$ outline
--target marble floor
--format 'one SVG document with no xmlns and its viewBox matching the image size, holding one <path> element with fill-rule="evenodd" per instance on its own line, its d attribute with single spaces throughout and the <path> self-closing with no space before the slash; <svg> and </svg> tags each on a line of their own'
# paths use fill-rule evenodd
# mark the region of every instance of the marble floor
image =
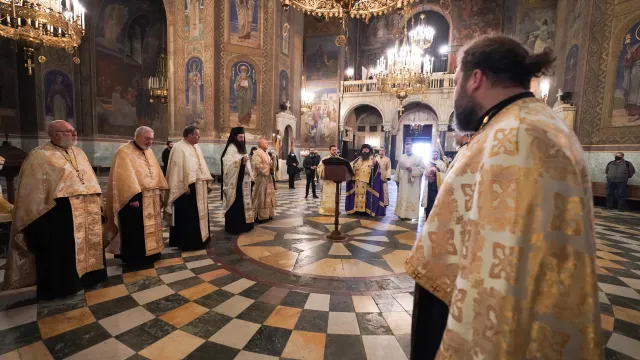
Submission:
<svg viewBox="0 0 640 360">
<path fill-rule="evenodd" d="M 304 182 L 297 182 L 297 190 L 288 190 L 286 184 L 278 184 L 278 208 L 275 220 L 239 237 L 228 236 L 223 230 L 224 218 L 218 190 L 210 195 L 212 241 L 206 251 L 182 252 L 174 248 L 165 249 L 161 260 L 146 268 L 128 269 L 110 255 L 107 260 L 109 279 L 98 287 L 65 299 L 37 303 L 34 288 L 0 293 L 0 359 L 269 359 L 408 359 L 414 282 L 404 271 L 403 264 L 422 224 L 397 220 L 393 215 L 393 202 L 383 219 L 374 219 L 351 216 L 341 219 L 341 230 L 349 236 L 344 242 L 334 243 L 325 240 L 323 235 L 334 228 L 332 218 L 317 216 L 318 200 L 304 198 Z M 600 301 L 608 359 L 640 359 L 640 214 L 598 211 L 596 215 Z M 0 259 L 0 276 L 3 271 L 5 259 Z M 395 198 L 395 187 L 391 185 L 391 199 Z"/>
</svg>

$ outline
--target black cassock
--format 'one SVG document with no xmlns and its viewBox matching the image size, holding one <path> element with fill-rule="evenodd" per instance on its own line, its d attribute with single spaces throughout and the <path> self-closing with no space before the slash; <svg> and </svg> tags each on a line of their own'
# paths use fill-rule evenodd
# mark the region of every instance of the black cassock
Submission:
<svg viewBox="0 0 640 360">
<path fill-rule="evenodd" d="M 204 249 L 207 243 L 210 239 L 210 235 L 203 243 L 200 227 L 195 183 L 189 185 L 190 194 L 183 194 L 174 201 L 174 217 L 175 225 L 170 228 L 170 246 L 177 247 L 184 251 L 190 251 Z M 207 210 L 207 222 L 209 225 L 209 215 Z"/>
<path fill-rule="evenodd" d="M 78 276 L 76 265 L 75 240 L 73 219 L 71 205 L 68 198 L 57 198 L 55 206 L 24 229 L 25 238 L 30 251 L 35 255 L 37 282 L 37 295 L 40 300 L 48 300 L 73 294 L 84 288 L 88 288 L 93 286 L 107 278 L 106 268 L 85 273 L 82 277 Z M 105 263 L 103 252 L 103 264 Z"/>
<path fill-rule="evenodd" d="M 254 226 L 253 222 L 247 224 L 245 217 L 243 198 L 242 185 L 244 177 L 246 165 L 242 164 L 239 169 L 238 180 L 235 190 L 236 194 L 234 202 L 227 212 L 225 214 L 225 231 L 230 234 L 235 235 L 247 232 L 252 230 Z"/>
<path fill-rule="evenodd" d="M 434 359 L 439 348 L 447 322 L 449 311 L 448 306 L 433 294 L 416 283 L 414 294 L 414 303 L 412 317 L 411 350 L 410 360 L 427 360 Z"/>
<path fill-rule="evenodd" d="M 143 217 L 143 200 L 142 193 L 137 193 L 118 213 L 120 227 L 121 249 L 121 258 L 123 262 L 129 266 L 136 266 L 147 265 L 161 259 L 161 253 L 146 256 L 146 250 Z M 139 207 L 133 207 L 129 203 L 139 201 Z"/>
</svg>

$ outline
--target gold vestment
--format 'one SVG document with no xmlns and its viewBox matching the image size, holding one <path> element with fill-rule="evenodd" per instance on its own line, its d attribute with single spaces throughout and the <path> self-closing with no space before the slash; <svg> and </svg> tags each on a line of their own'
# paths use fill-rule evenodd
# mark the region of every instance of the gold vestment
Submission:
<svg viewBox="0 0 640 360">
<path fill-rule="evenodd" d="M 252 195 L 253 206 L 255 210 L 256 217 L 260 220 L 266 220 L 275 216 L 275 210 L 276 204 L 274 184 L 271 171 L 273 170 L 271 157 L 261 149 L 257 149 L 251 159 L 251 166 L 253 170 L 255 184 L 253 188 Z"/>
</svg>

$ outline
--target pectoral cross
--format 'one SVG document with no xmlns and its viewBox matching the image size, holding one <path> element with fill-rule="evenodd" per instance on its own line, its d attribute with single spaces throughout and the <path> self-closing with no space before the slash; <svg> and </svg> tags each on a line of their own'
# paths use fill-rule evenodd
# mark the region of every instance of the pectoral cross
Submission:
<svg viewBox="0 0 640 360">
<path fill-rule="evenodd" d="M 27 62 L 24 66 L 28 69 L 28 74 L 30 77 L 33 73 L 32 71 L 34 67 L 35 69 L 35 64 L 33 64 L 31 58 L 29 58 L 28 57 Z"/>
</svg>

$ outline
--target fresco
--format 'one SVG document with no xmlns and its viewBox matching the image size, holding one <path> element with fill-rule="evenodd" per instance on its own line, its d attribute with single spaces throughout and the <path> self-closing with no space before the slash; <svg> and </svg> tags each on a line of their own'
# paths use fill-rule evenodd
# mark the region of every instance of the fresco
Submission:
<svg viewBox="0 0 640 360">
<path fill-rule="evenodd" d="M 186 87 L 185 89 L 186 95 L 187 114 L 186 125 L 200 125 L 204 119 L 204 90 L 203 63 L 201 59 L 197 57 L 192 57 L 187 61 L 185 74 L 186 80 Z"/>
<path fill-rule="evenodd" d="M 613 102 L 612 125 L 616 127 L 621 126 L 636 126 L 640 125 L 640 20 L 626 32 L 622 40 L 622 48 L 619 54 L 617 64 L 616 82 Z"/>
<path fill-rule="evenodd" d="M 319 89 L 314 92 L 315 96 L 315 100 L 308 111 L 302 114 L 303 131 L 302 136 L 303 142 L 308 145 L 323 146 L 328 146 L 337 142 L 338 128 L 338 118 L 339 114 L 338 109 L 339 100 L 336 88 L 330 88 L 328 89 Z"/>
<path fill-rule="evenodd" d="M 285 70 L 281 70 L 280 72 L 279 79 L 279 104 L 287 104 L 290 100 L 290 95 L 289 78 L 288 74 Z"/>
<path fill-rule="evenodd" d="M 230 14 L 229 30 L 231 43 L 256 48 L 260 47 L 260 37 L 259 20 L 260 2 L 257 0 L 228 0 L 230 5 L 229 8 Z"/>
<path fill-rule="evenodd" d="M 98 134 L 130 137 L 138 126 L 144 125 L 156 128 L 156 138 L 163 138 L 166 126 L 159 103 L 150 105 L 147 86 L 147 78 L 156 74 L 157 60 L 165 43 L 165 13 L 161 3 L 150 0 L 144 0 L 132 2 L 123 0 L 105 0 L 96 15 L 96 32 L 95 69 L 97 97 L 96 108 Z"/>
<path fill-rule="evenodd" d="M 575 92 L 575 88 L 576 82 L 577 72 L 579 56 L 579 44 L 574 44 L 569 50 L 565 61 L 564 76 L 563 83 L 561 88 L 563 92 Z"/>
<path fill-rule="evenodd" d="M 258 89 L 255 69 L 253 65 L 245 61 L 238 61 L 233 64 L 231 71 L 230 92 L 229 100 L 230 102 L 230 117 L 229 122 L 231 127 L 242 126 L 249 128 L 257 128 L 257 89 Z"/>
<path fill-rule="evenodd" d="M 73 82 L 69 75 L 62 71 L 58 70 L 49 70 L 44 75 L 43 83 L 44 89 L 45 111 L 45 122 L 48 123 L 54 120 L 65 120 L 75 126 L 74 113 L 74 104 L 73 97 L 74 95 Z"/>
<path fill-rule="evenodd" d="M 204 0 L 184 0 L 185 16 L 185 34 L 187 34 L 188 38 L 192 40 L 203 40 L 203 22 Z"/>
<path fill-rule="evenodd" d="M 518 24 L 518 34 L 520 41 L 535 53 L 542 52 L 545 47 L 553 47 L 553 40 L 555 36 L 556 2 L 548 2 L 525 0 L 524 7 L 521 11 L 521 15 Z"/>
<path fill-rule="evenodd" d="M 479 36 L 492 33 L 501 30 L 502 24 L 502 2 L 493 0 L 451 0 L 451 14 L 453 26 L 451 43 L 454 45 L 463 45 Z"/>
<path fill-rule="evenodd" d="M 336 79 L 338 75 L 338 67 L 339 49 L 335 42 L 335 36 L 320 36 L 318 37 L 306 37 L 304 43 L 304 68 L 307 81 L 320 80 L 327 80 Z"/>
<path fill-rule="evenodd" d="M 285 55 L 289 54 L 290 30 L 289 20 L 291 11 L 284 11 L 284 9 L 281 13 L 281 23 L 280 44 L 280 48 L 281 52 Z"/>
</svg>

